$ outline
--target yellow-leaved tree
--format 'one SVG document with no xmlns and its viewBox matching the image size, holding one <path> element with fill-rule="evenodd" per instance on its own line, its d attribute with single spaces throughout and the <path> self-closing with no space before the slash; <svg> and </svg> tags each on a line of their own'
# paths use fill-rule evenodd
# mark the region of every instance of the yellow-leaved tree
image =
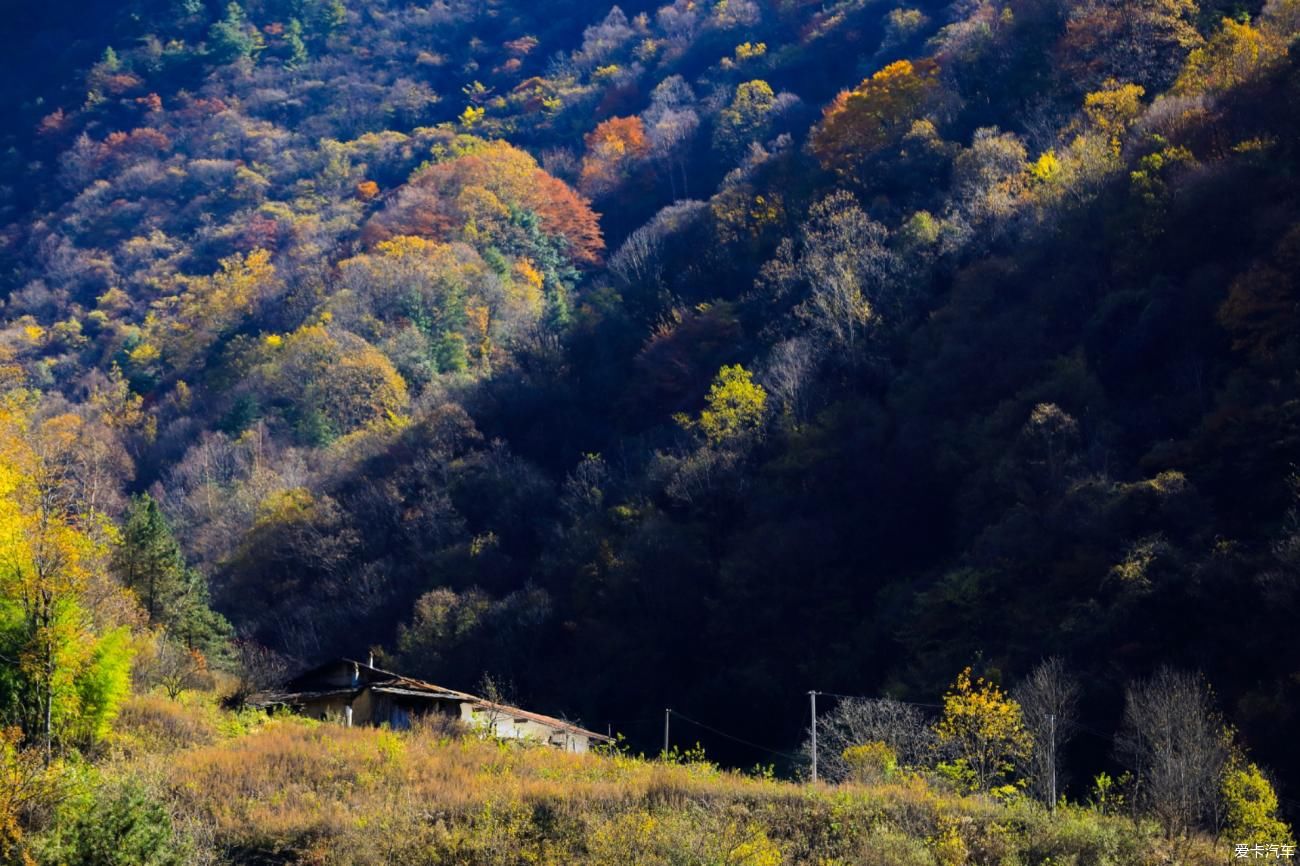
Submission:
<svg viewBox="0 0 1300 866">
<path fill-rule="evenodd" d="M 48 761 L 60 744 L 92 741 L 103 734 L 128 690 L 131 650 L 129 629 L 97 622 L 91 611 L 90 594 L 113 590 L 102 581 L 112 526 L 98 513 L 78 509 L 57 428 L 51 430 L 33 421 L 35 397 L 21 389 L 0 396 L 0 658 L 5 664 L 0 680 L 0 710 L 21 728 L 25 741 L 42 746 Z"/>
<path fill-rule="evenodd" d="M 688 429 L 699 429 L 711 444 L 720 445 L 755 434 L 761 429 L 766 413 L 767 392 L 764 388 L 753 381 L 752 374 L 740 364 L 722 367 L 714 381 L 706 398 L 707 407 L 701 412 L 697 421 L 682 415 L 676 416 L 677 422 Z"/>
<path fill-rule="evenodd" d="M 1221 793 L 1225 815 L 1224 835 L 1231 844 L 1295 844 L 1290 827 L 1278 816 L 1279 799 L 1272 785 L 1259 766 L 1236 754 L 1225 769 L 1221 783 Z"/>
<path fill-rule="evenodd" d="M 1024 725 L 1021 707 L 994 683 L 982 678 L 972 678 L 971 668 L 967 667 L 958 676 L 944 697 L 943 714 L 934 727 L 940 747 L 948 750 L 951 759 L 940 765 L 940 769 L 965 789 L 1005 794 L 1015 791 L 1014 774 L 1018 763 L 1028 759 L 1033 740 Z"/>
<path fill-rule="evenodd" d="M 210 276 L 177 278 L 180 293 L 158 300 L 147 318 L 145 328 L 145 343 L 154 349 L 142 351 L 138 345 L 131 352 L 142 361 L 162 357 L 172 370 L 184 370 L 195 364 L 206 351 L 250 314 L 257 303 L 274 294 L 281 287 L 269 251 L 256 248 L 245 256 L 234 255 L 221 260 L 219 270 Z"/>
</svg>

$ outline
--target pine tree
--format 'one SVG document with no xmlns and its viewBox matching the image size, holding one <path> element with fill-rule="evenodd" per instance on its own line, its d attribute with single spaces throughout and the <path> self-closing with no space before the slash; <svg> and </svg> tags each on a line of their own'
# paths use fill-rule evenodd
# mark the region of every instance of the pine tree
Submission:
<svg viewBox="0 0 1300 866">
<path fill-rule="evenodd" d="M 152 623 L 165 626 L 174 638 L 189 648 L 197 648 L 207 653 L 220 652 L 221 645 L 231 629 L 222 616 L 211 610 L 206 581 L 201 574 L 187 566 L 180 547 L 165 516 L 154 499 L 146 493 L 132 500 L 120 542 L 113 555 L 112 566 L 119 579 L 138 596 Z"/>
<path fill-rule="evenodd" d="M 113 554 L 113 567 L 122 582 L 135 592 L 153 622 L 159 622 L 185 592 L 187 583 L 186 566 L 182 552 L 155 500 L 147 494 L 143 494 L 132 501 L 120 544 Z"/>
<path fill-rule="evenodd" d="M 246 14 L 238 3 L 230 3 L 225 18 L 213 24 L 209 31 L 208 37 L 212 54 L 218 62 L 229 63 L 241 58 L 252 58 L 266 46 L 259 31 L 248 22 Z"/>
<path fill-rule="evenodd" d="M 295 18 L 290 20 L 287 30 L 285 40 L 290 50 L 290 56 L 285 64 L 287 69 L 297 69 L 306 63 L 310 58 L 306 45 L 303 39 L 303 28 L 301 22 Z"/>
</svg>

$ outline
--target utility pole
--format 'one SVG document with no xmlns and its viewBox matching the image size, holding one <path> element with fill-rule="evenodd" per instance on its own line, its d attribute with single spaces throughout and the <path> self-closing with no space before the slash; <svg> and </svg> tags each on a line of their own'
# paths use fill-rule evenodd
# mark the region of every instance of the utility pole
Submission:
<svg viewBox="0 0 1300 866">
<path fill-rule="evenodd" d="M 811 689 L 808 693 L 810 698 L 810 712 L 811 766 L 811 781 L 815 784 L 818 778 L 817 763 L 817 742 L 816 719 L 816 691 Z"/>
<path fill-rule="evenodd" d="M 669 747 L 669 729 L 671 709 L 665 708 L 664 725 L 664 731 L 663 754 L 664 759 L 667 759 Z"/>
<path fill-rule="evenodd" d="M 1048 714 L 1050 735 L 1049 736 L 1050 743 L 1049 750 L 1050 772 L 1050 792 L 1051 802 L 1050 809 L 1054 812 L 1057 798 L 1056 761 L 1055 728 L 1055 714 Z"/>
</svg>

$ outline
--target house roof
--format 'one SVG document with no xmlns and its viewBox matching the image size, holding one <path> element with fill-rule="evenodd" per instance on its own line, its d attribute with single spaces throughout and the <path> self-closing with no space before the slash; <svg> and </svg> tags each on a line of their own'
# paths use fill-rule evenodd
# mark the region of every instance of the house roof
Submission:
<svg viewBox="0 0 1300 866">
<path fill-rule="evenodd" d="M 505 704 L 494 702 L 470 693 L 447 688 L 382 669 L 350 658 L 340 657 L 312 668 L 287 681 L 281 690 L 255 695 L 254 705 L 293 704 L 309 699 L 355 694 L 366 688 L 382 693 L 435 700 L 447 700 L 470 704 L 473 709 L 488 712 L 497 712 L 517 718 L 524 718 L 547 727 L 609 743 L 611 738 L 563 720 Z M 340 665 L 350 665 L 363 677 L 354 687 L 310 688 L 313 679 Z"/>
</svg>

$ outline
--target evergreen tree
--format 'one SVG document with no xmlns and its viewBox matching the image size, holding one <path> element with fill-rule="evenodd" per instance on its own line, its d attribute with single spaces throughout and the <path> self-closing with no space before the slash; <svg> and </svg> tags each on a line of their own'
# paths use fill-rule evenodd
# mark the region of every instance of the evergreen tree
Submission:
<svg viewBox="0 0 1300 866">
<path fill-rule="evenodd" d="M 229 63 L 241 58 L 252 58 L 265 47 L 265 43 L 257 29 L 250 24 L 244 11 L 237 3 L 231 3 L 227 8 L 227 14 L 223 19 L 213 24 L 208 33 L 209 49 L 215 60 L 221 63 Z"/>
<path fill-rule="evenodd" d="M 175 603 L 185 592 L 187 580 L 186 566 L 182 552 L 155 500 L 146 493 L 132 500 L 120 544 L 113 554 L 113 567 L 120 580 L 138 596 L 152 622 L 160 622 L 164 617 L 164 611 L 172 609 Z"/>
<path fill-rule="evenodd" d="M 309 54 L 303 38 L 303 28 L 301 22 L 295 18 L 290 20 L 286 33 L 285 40 L 290 50 L 290 56 L 286 62 L 286 67 L 290 69 L 297 69 L 309 60 Z"/>
<path fill-rule="evenodd" d="M 136 593 L 153 623 L 165 626 L 173 636 L 187 647 L 201 649 L 206 653 L 219 652 L 230 627 L 221 615 L 211 610 L 207 582 L 200 573 L 188 567 L 168 522 L 155 500 L 146 493 L 132 500 L 120 543 L 113 554 L 112 565 L 120 580 Z"/>
</svg>

